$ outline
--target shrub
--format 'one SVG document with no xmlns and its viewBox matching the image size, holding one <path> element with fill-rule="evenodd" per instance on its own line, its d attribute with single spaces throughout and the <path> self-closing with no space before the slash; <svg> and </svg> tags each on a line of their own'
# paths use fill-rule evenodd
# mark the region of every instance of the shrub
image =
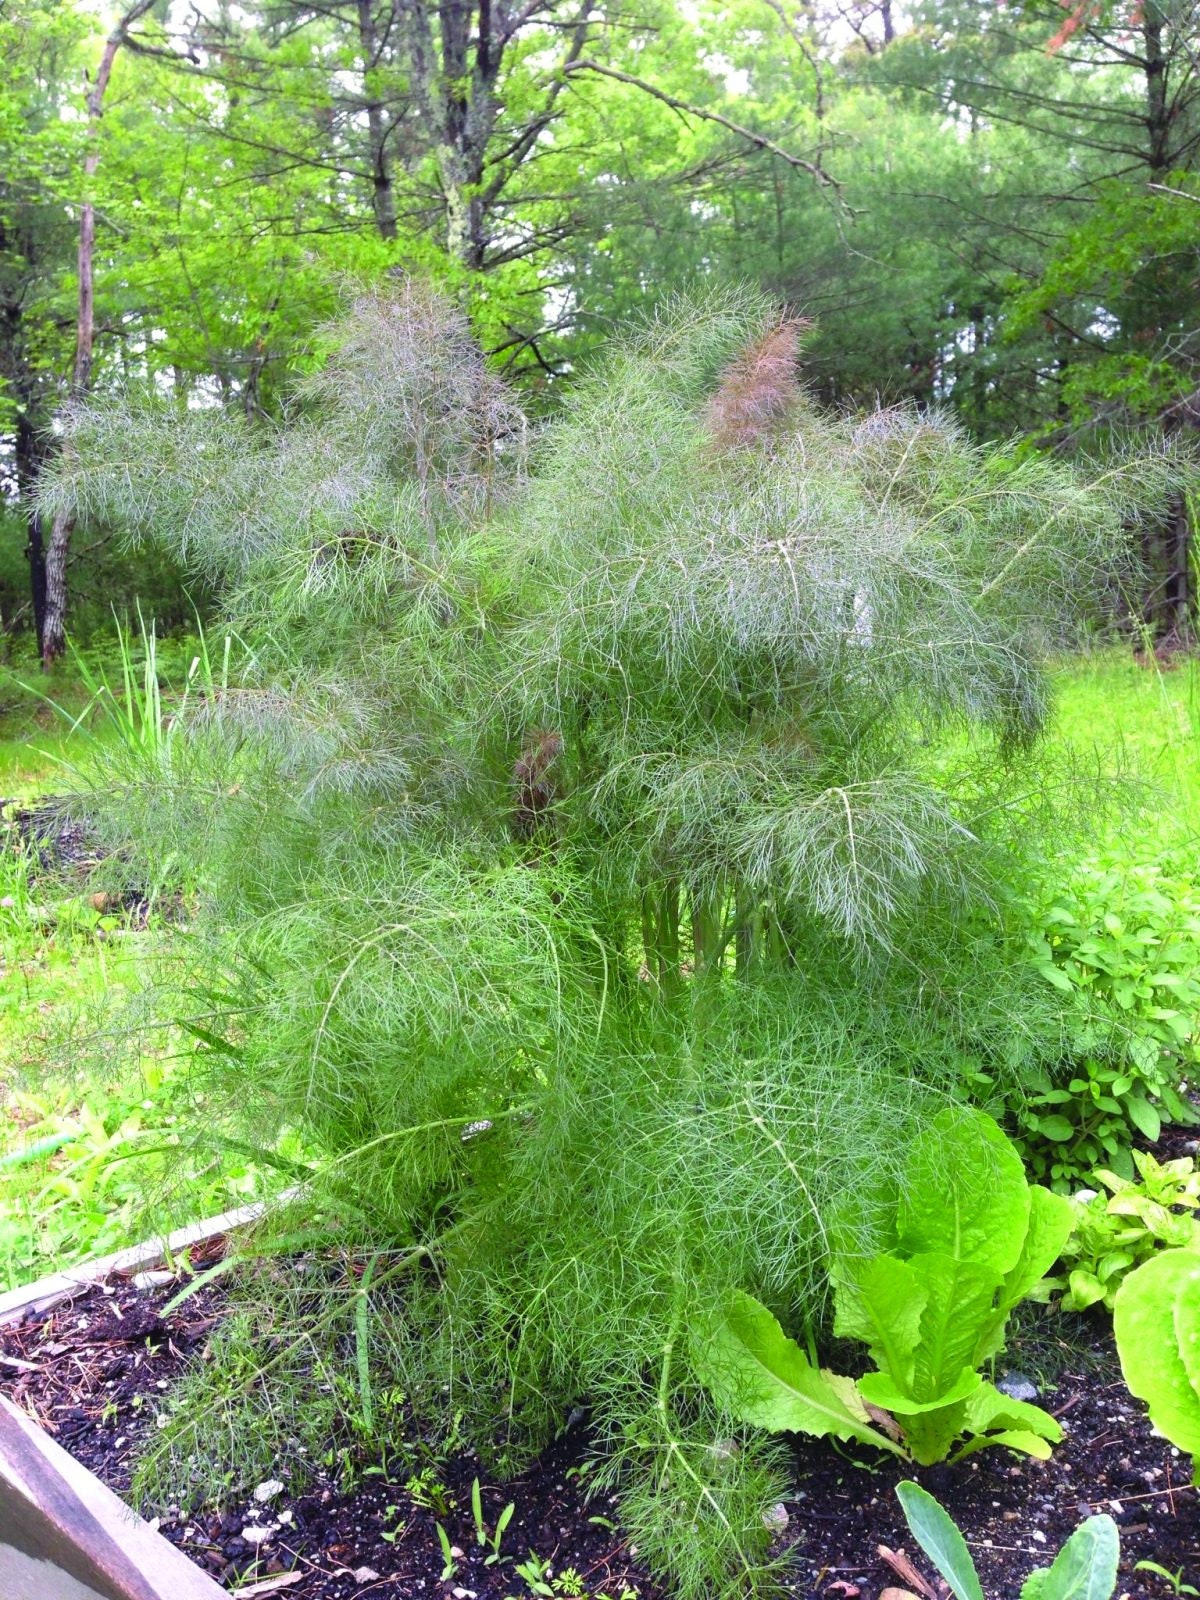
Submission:
<svg viewBox="0 0 1200 1600">
<path fill-rule="evenodd" d="M 1200 894 L 1187 874 L 1168 876 L 1159 866 L 1093 861 L 1063 868 L 1066 883 L 1048 884 L 1028 903 L 1030 951 L 1040 975 L 1077 1006 L 1061 1060 L 1045 1068 L 1015 1112 L 1024 1152 L 1034 1172 L 1064 1190 L 1101 1165 L 1132 1178 L 1131 1140 L 1138 1135 L 1153 1143 L 1163 1122 L 1195 1122 L 1198 1114 L 1180 1088 L 1200 1061 Z"/>
<path fill-rule="evenodd" d="M 955 1089 L 972 1039 L 1034 1031 L 1053 1008 L 1013 1007 L 1025 954 L 990 925 L 988 907 L 1035 828 L 1036 743 L 1048 706 L 1039 657 L 1119 544 L 1132 483 L 1111 471 L 1089 487 L 1058 463 L 974 447 L 947 421 L 904 409 L 845 419 L 816 411 L 793 381 L 796 330 L 755 299 L 728 294 L 680 304 L 618 344 L 537 441 L 479 360 L 458 314 L 419 284 L 363 294 L 327 341 L 334 362 L 293 421 L 272 435 L 225 414 L 97 402 L 77 413 L 45 502 L 155 538 L 225 579 L 230 620 L 255 651 L 241 684 L 197 698 L 165 771 L 124 774 L 107 826 L 124 854 L 195 880 L 199 914 L 176 947 L 197 1069 L 241 1141 L 269 1146 L 283 1128 L 310 1155 L 309 1204 L 380 1267 L 323 1313 L 332 1337 L 351 1340 L 361 1380 L 400 1387 L 429 1436 L 449 1425 L 509 1465 L 544 1442 L 582 1400 L 645 1557 L 690 1597 L 753 1590 L 769 1573 L 762 1499 L 780 1491 L 771 1442 L 727 1449 L 730 1418 L 705 1397 L 685 1331 L 735 1287 L 767 1298 L 815 1336 L 823 1323 L 836 1202 L 872 1252 L 872 1196 Z M 176 1417 L 155 1443 L 185 1460 L 188 1417 Z"/>
</svg>

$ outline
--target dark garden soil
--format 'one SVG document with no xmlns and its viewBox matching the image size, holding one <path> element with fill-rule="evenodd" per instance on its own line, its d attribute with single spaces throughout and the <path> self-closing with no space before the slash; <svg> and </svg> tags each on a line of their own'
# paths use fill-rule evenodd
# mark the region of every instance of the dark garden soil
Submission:
<svg viewBox="0 0 1200 1600">
<path fill-rule="evenodd" d="M 158 1529 L 221 1583 L 301 1600 L 344 1600 L 362 1595 L 433 1600 L 524 1600 L 532 1592 L 514 1567 L 532 1552 L 560 1578 L 573 1568 L 582 1593 L 612 1597 L 635 1588 L 641 1600 L 661 1600 L 661 1593 L 638 1568 L 636 1550 L 616 1525 L 616 1507 L 602 1496 L 587 1500 L 576 1469 L 587 1462 L 587 1440 L 577 1426 L 522 1477 L 499 1486 L 470 1458 L 453 1459 L 438 1471 L 453 1504 L 446 1515 L 414 1503 L 400 1482 L 371 1474 L 349 1495 L 320 1474 L 293 1491 L 287 1461 L 255 1496 L 186 1516 L 171 1506 L 159 1509 Z M 1124 1390 L 1105 1319 L 1061 1319 L 1030 1311 L 1016 1341 L 1017 1356 L 1035 1373 L 1059 1368 L 1053 1383 L 1044 1379 L 1040 1400 L 1061 1420 L 1066 1436 L 1049 1463 L 1030 1462 L 995 1449 L 963 1463 L 914 1473 L 947 1506 L 965 1532 L 990 1600 L 1014 1600 L 1028 1571 L 1050 1558 L 1083 1516 L 1102 1510 L 1116 1519 L 1123 1539 L 1119 1595 L 1145 1600 L 1171 1593 L 1161 1579 L 1132 1570 L 1138 1560 L 1154 1560 L 1200 1586 L 1200 1508 L 1185 1459 L 1150 1431 L 1140 1406 Z M 156 1425 L 156 1405 L 190 1360 L 199 1356 L 227 1309 L 220 1286 L 199 1292 L 165 1318 L 160 1311 L 178 1285 L 141 1288 L 115 1277 L 67 1304 L 0 1332 L 0 1387 L 115 1491 L 127 1492 L 138 1444 Z M 873 1600 L 897 1578 L 878 1547 L 906 1550 L 926 1579 L 934 1578 L 899 1517 L 893 1489 L 903 1470 L 892 1465 L 873 1470 L 823 1442 L 800 1442 L 796 1451 L 796 1487 L 771 1518 L 791 1556 L 788 1587 L 797 1600 Z M 510 1500 L 516 1507 L 501 1546 L 510 1560 L 488 1567 L 476 1541 L 469 1496 L 477 1474 L 489 1529 Z M 444 1582 L 439 1520 L 454 1543 L 456 1573 Z"/>
<path fill-rule="evenodd" d="M 618 1599 L 631 1589 L 643 1600 L 661 1600 L 661 1592 L 641 1573 L 610 1498 L 596 1494 L 585 1504 L 579 1469 L 586 1480 L 587 1442 L 581 1427 L 566 1433 L 529 1473 L 498 1486 L 476 1460 L 463 1456 L 439 1465 L 436 1478 L 447 1497 L 447 1512 L 416 1504 L 404 1487 L 409 1472 L 398 1468 L 397 1480 L 369 1470 L 354 1493 L 340 1493 L 335 1479 L 318 1469 L 293 1491 L 286 1462 L 253 1493 L 228 1504 L 188 1514 L 163 1506 L 154 1520 L 160 1532 L 219 1582 L 248 1596 L 277 1594 L 291 1600 L 347 1600 L 361 1596 L 446 1600 L 526 1600 L 531 1590 L 514 1568 L 532 1553 L 550 1569 L 543 1581 L 578 1574 L 579 1585 L 565 1592 Z M 43 1315 L 0 1329 L 0 1388 L 76 1458 L 118 1494 L 127 1494 L 140 1443 L 154 1430 L 161 1400 L 193 1359 L 202 1358 L 206 1343 L 229 1309 L 222 1286 L 201 1290 L 164 1318 L 160 1310 L 182 1286 L 177 1280 L 142 1288 L 115 1276 Z M 490 1531 L 507 1504 L 515 1505 L 500 1546 L 506 1561 L 489 1566 L 477 1540 L 471 1506 L 472 1481 L 479 1476 L 484 1519 Z M 441 1521 L 452 1542 L 456 1575 L 443 1582 L 445 1559 L 436 1528 Z"/>
</svg>

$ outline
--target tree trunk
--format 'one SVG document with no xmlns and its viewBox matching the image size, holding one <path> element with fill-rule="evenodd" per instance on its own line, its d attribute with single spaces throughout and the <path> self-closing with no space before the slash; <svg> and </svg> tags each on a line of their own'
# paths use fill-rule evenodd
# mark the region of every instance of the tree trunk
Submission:
<svg viewBox="0 0 1200 1600">
<path fill-rule="evenodd" d="M 481 190 L 484 161 L 495 118 L 491 97 L 493 73 L 490 2 L 479 0 L 477 16 L 468 0 L 443 0 L 438 9 L 443 79 L 445 85 L 443 115 L 444 136 L 438 151 L 439 170 L 445 197 L 447 250 L 452 258 L 475 273 L 483 269 L 486 247 L 486 232 Z M 474 38 L 474 61 L 471 55 Z"/>
<path fill-rule="evenodd" d="M 155 0 L 140 0 L 126 12 L 107 39 L 94 83 L 85 100 L 88 114 L 87 145 L 83 168 L 83 191 L 78 252 L 78 300 L 75 359 L 69 393 L 72 402 L 85 395 L 90 385 L 94 343 L 94 261 L 95 211 L 91 196 L 92 182 L 99 163 L 99 129 L 104 99 L 115 58 L 132 24 L 149 11 Z M 74 519 L 61 511 L 54 518 L 45 555 L 44 617 L 39 637 L 43 668 L 49 670 L 64 651 L 67 602 L 66 566 Z"/>
<path fill-rule="evenodd" d="M 1179 493 L 1172 501 L 1165 535 L 1166 553 L 1166 570 L 1164 591 L 1166 635 L 1181 646 L 1190 642 L 1194 599 L 1191 580 L 1191 529 L 1186 497 Z"/>
<path fill-rule="evenodd" d="M 373 189 L 372 202 L 377 228 L 382 238 L 391 242 L 398 236 L 393 191 L 386 145 L 387 134 L 383 102 L 370 90 L 370 80 L 379 63 L 380 45 L 371 0 L 357 0 L 358 26 L 363 68 L 365 103 L 368 127 L 368 141 Z"/>
<path fill-rule="evenodd" d="M 25 553 L 30 565 L 30 598 L 36 636 L 40 655 L 44 626 L 45 604 L 45 554 L 41 520 L 36 508 L 36 487 L 43 451 L 36 420 L 36 384 L 27 370 L 15 384 L 19 405 L 15 429 L 14 452 L 18 504 L 25 517 L 28 535 Z M 18 319 L 12 318 L 10 327 L 15 330 Z"/>
<path fill-rule="evenodd" d="M 42 652 L 45 630 L 46 592 L 46 569 L 45 550 L 40 513 L 35 509 L 31 514 L 28 525 L 28 538 L 26 553 L 30 566 L 30 591 L 35 631 L 39 653 Z"/>
<path fill-rule="evenodd" d="M 1148 143 L 1148 163 L 1152 178 L 1157 178 L 1170 169 L 1170 113 L 1167 101 L 1167 63 L 1163 47 L 1164 18 L 1156 0 L 1146 0 L 1142 15 L 1142 31 L 1145 54 L 1143 60 L 1146 88 L 1146 123 Z"/>
</svg>

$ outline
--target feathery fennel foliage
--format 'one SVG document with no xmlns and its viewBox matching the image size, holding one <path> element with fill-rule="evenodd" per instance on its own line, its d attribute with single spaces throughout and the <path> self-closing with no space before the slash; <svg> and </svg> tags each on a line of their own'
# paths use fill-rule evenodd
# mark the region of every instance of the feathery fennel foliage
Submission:
<svg viewBox="0 0 1200 1600">
<path fill-rule="evenodd" d="M 505 1463 L 535 1449 L 584 1401 L 646 1558 L 688 1597 L 754 1592 L 773 1570 L 760 1509 L 780 1483 L 770 1443 L 737 1444 L 689 1367 L 684 1331 L 699 1310 L 736 1285 L 815 1334 L 824 1318 L 828 1218 L 869 1195 L 974 1058 L 1010 1083 L 1058 1049 L 1062 1024 L 1005 932 L 1006 886 L 1044 815 L 1036 745 L 1048 712 L 1041 656 L 1107 579 L 1129 507 L 1169 470 L 1164 463 L 1082 482 L 1057 463 L 974 447 L 946 420 L 904 409 L 848 418 L 818 412 L 794 381 L 796 329 L 746 293 L 682 300 L 621 342 L 536 441 L 479 358 L 457 313 L 419 284 L 363 294 L 323 342 L 330 358 L 278 432 L 138 398 L 88 403 L 45 489 L 46 506 L 159 541 L 226 582 L 230 622 L 254 647 L 240 682 L 193 700 L 169 767 L 122 774 L 104 821 L 125 862 L 172 869 L 195 887 L 196 917 L 174 943 L 176 1001 L 203 1042 L 194 1062 L 232 1137 L 267 1144 L 284 1130 L 313 1157 L 302 1208 L 336 1224 L 346 1249 L 382 1253 L 369 1290 L 339 1274 L 303 1330 L 358 1371 L 359 1433 L 381 1427 L 370 1385 L 400 1387 L 430 1434 L 451 1425 Z M 253 1382 L 178 1413 L 142 1474 L 186 1481 L 233 1417 L 261 1441 L 272 1427 Z"/>
</svg>

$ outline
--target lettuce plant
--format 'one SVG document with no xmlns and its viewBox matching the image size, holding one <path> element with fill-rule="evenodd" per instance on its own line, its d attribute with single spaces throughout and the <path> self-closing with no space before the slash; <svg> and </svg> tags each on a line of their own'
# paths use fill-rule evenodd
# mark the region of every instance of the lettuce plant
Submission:
<svg viewBox="0 0 1200 1600">
<path fill-rule="evenodd" d="M 769 1428 L 868 1441 L 923 1464 L 945 1460 L 961 1437 L 954 1460 L 992 1443 L 1044 1458 L 1062 1433 L 1054 1419 L 1036 1406 L 1008 1398 L 982 1377 L 978 1368 L 1002 1349 L 1008 1316 L 1055 1262 L 1071 1230 L 1072 1214 L 1068 1201 L 1026 1181 L 1016 1149 L 984 1113 L 950 1108 L 938 1114 L 912 1144 L 905 1173 L 882 1207 L 877 1236 L 884 1247 L 866 1254 L 843 1250 L 834 1257 L 835 1333 L 865 1341 L 877 1369 L 856 1381 L 818 1369 L 786 1335 L 769 1309 L 740 1291 L 696 1334 L 697 1361 L 702 1378 L 719 1402 L 745 1422 Z"/>
<path fill-rule="evenodd" d="M 1115 1587 L 1119 1557 L 1119 1533 L 1113 1520 L 1105 1514 L 1089 1517 L 1067 1540 L 1051 1566 L 1033 1571 L 1021 1588 L 1021 1600 L 1109 1600 Z M 956 1600 L 984 1600 L 983 1590 L 963 1536 L 939 1502 L 919 1485 L 907 1480 L 897 1485 L 897 1497 L 914 1538 L 944 1578 Z"/>
<path fill-rule="evenodd" d="M 1130 1391 L 1148 1405 L 1152 1425 L 1180 1449 L 1200 1458 L 1200 1250 L 1165 1250 L 1130 1273 L 1115 1296 L 1114 1328 L 1123 1374 Z M 1200 1482 L 1200 1470 L 1194 1461 L 1193 1482 Z"/>
</svg>

